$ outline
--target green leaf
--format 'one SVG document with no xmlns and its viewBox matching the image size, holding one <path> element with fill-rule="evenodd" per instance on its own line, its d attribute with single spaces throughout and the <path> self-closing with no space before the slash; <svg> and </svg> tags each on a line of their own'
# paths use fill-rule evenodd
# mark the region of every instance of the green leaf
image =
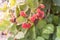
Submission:
<svg viewBox="0 0 60 40">
<path fill-rule="evenodd" d="M 25 4 L 24 5 L 20 5 L 20 10 L 27 11 L 29 7 Z"/>
<path fill-rule="evenodd" d="M 36 8 L 38 4 L 37 5 L 38 1 L 39 0 L 27 0 L 27 2 L 28 6 L 32 9 L 35 9 Z"/>
<path fill-rule="evenodd" d="M 10 22 L 6 20 L 3 20 L 2 24 L 1 22 L 0 25 L 0 31 L 2 31 L 6 29 L 7 29 L 10 24 Z"/>
<path fill-rule="evenodd" d="M 42 34 L 42 37 L 46 39 L 49 39 L 49 34 Z"/>
<path fill-rule="evenodd" d="M 14 40 L 14 38 L 10 37 L 9 36 L 8 40 Z"/>
<path fill-rule="evenodd" d="M 36 26 L 36 27 L 41 28 L 45 27 L 46 23 L 46 21 L 44 20 L 39 20 Z"/>
<path fill-rule="evenodd" d="M 16 34 L 17 33 L 16 24 L 13 24 L 11 28 L 10 29 L 11 33 Z"/>
<path fill-rule="evenodd" d="M 27 39 L 30 40 L 34 40 L 36 36 L 35 33 L 35 26 L 32 26 L 28 31 L 28 33 L 26 35 Z"/>
<path fill-rule="evenodd" d="M 41 36 L 42 32 L 42 30 L 46 25 L 46 21 L 44 20 L 39 20 L 37 24 L 36 25 L 36 34 L 37 36 Z"/>
<path fill-rule="evenodd" d="M 59 24 L 60 26 L 60 18 L 59 19 L 58 23 L 59 22 L 58 26 Z"/>
<path fill-rule="evenodd" d="M 20 24 L 27 21 L 26 20 L 24 17 L 21 16 L 17 18 L 17 22 Z"/>
<path fill-rule="evenodd" d="M 43 34 L 49 34 L 53 33 L 54 29 L 54 25 L 52 24 L 48 24 L 44 27 L 46 28 L 43 28 Z"/>
<path fill-rule="evenodd" d="M 60 37 L 60 26 L 57 26 L 57 34 L 56 34 L 59 39 Z"/>
<path fill-rule="evenodd" d="M 53 22 L 56 26 L 59 22 L 57 21 L 59 21 L 59 17 L 58 16 L 54 16 L 53 18 Z"/>
<path fill-rule="evenodd" d="M 50 14 L 47 19 L 46 19 L 48 23 L 52 23 L 53 21 L 53 16 L 55 15 L 51 14 L 53 15 Z"/>
<path fill-rule="evenodd" d="M 16 10 L 16 16 L 19 17 L 19 13 L 20 11 L 17 5 Z"/>
<path fill-rule="evenodd" d="M 32 28 L 33 34 L 33 39 L 37 38 L 36 37 L 36 32 L 34 24 L 33 26 L 33 30 Z"/>
<path fill-rule="evenodd" d="M 37 39 L 35 40 L 44 40 L 44 38 L 42 37 L 37 37 Z"/>
<path fill-rule="evenodd" d="M 36 26 L 32 26 L 27 32 L 24 39 L 20 39 L 23 40 L 35 40 L 36 39 L 35 36 L 36 38 L 35 32 L 35 28 L 34 27 Z"/>
</svg>

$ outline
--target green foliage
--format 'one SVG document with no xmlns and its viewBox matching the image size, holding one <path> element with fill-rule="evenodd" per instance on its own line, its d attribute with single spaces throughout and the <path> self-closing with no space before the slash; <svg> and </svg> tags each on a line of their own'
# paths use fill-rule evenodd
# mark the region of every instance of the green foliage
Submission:
<svg viewBox="0 0 60 40">
<path fill-rule="evenodd" d="M 21 5 L 17 5 L 16 8 L 15 12 L 16 10 L 16 17 L 17 15 L 16 19 L 16 23 L 12 23 L 14 24 L 9 28 L 8 26 L 10 26 L 11 22 L 10 24 L 10 21 L 5 20 L 4 19 L 2 23 L 0 23 L 0 30 L 2 31 L 8 28 L 10 29 L 8 30 L 10 31 L 14 34 L 16 34 L 18 30 L 18 33 L 20 31 L 25 32 L 26 29 L 24 29 L 21 27 L 22 23 L 25 23 L 23 22 L 34 24 L 30 26 L 32 27 L 31 28 L 27 30 L 26 34 L 24 35 L 25 37 L 21 39 L 18 40 L 52 40 L 50 39 L 54 40 L 55 39 L 56 40 L 60 40 L 60 0 L 26 0 L 25 3 L 26 4 Z M 35 13 L 37 13 L 36 10 L 41 3 L 45 5 L 45 9 L 43 9 L 39 8 L 44 11 L 45 11 L 45 15 L 43 19 L 41 20 L 37 20 L 37 22 L 35 23 L 30 22 L 29 17 L 30 17 Z M 25 17 L 19 15 L 20 11 L 22 11 L 27 12 L 25 13 L 29 16 L 25 18 Z M 15 3 L 13 0 L 13 5 L 11 2 L 11 6 L 15 5 Z M 14 40 L 11 36 L 8 40 Z M 54 39 L 52 39 L 53 37 Z M 52 34 L 52 35 L 51 36 L 51 34 Z M 56 38 L 54 38 L 54 37 L 55 37 Z"/>
<path fill-rule="evenodd" d="M 38 5 L 38 0 L 28 0 L 26 1 L 28 6 L 33 10 L 34 9 L 38 6 L 37 3 Z"/>
<path fill-rule="evenodd" d="M 59 33 L 60 29 L 60 26 L 57 26 L 57 34 L 56 34 L 58 39 L 59 37 L 60 39 L 60 31 Z"/>
<path fill-rule="evenodd" d="M 13 37 L 9 37 L 8 40 L 14 40 Z"/>
<path fill-rule="evenodd" d="M 43 28 L 43 34 L 49 34 L 53 33 L 54 29 L 54 25 L 52 24 L 48 24 L 44 27 L 46 28 Z"/>
<path fill-rule="evenodd" d="M 25 36 L 26 37 L 20 40 L 35 40 L 35 34 L 36 36 L 34 26 L 32 26 L 27 32 Z"/>
<path fill-rule="evenodd" d="M 24 5 L 20 5 L 20 10 L 27 11 L 29 7 L 25 4 Z"/>
<path fill-rule="evenodd" d="M 10 33 L 16 34 L 17 33 L 16 24 L 13 24 L 11 28 L 9 30 L 12 32 Z"/>
<path fill-rule="evenodd" d="M 59 25 L 59 17 L 58 16 L 54 16 L 53 19 L 53 23 L 57 25 L 58 23 Z"/>
<path fill-rule="evenodd" d="M 36 25 L 36 35 L 39 36 L 41 35 L 42 31 L 42 30 L 46 25 L 47 24 L 45 20 L 39 20 L 37 24 Z"/>
<path fill-rule="evenodd" d="M 20 9 L 19 11 L 20 7 L 19 9 L 17 5 L 16 10 L 16 16 L 19 17 L 19 15 Z"/>
<path fill-rule="evenodd" d="M 49 34 L 42 34 L 42 37 L 45 39 L 49 39 Z"/>
<path fill-rule="evenodd" d="M 36 23 L 36 27 L 40 28 L 40 29 L 44 27 L 45 27 L 46 23 L 47 24 L 45 20 L 39 20 L 37 24 Z"/>
<path fill-rule="evenodd" d="M 7 29 L 9 27 L 10 23 L 9 21 L 5 20 L 1 23 L 0 24 L 0 29 L 1 31 Z"/>
<path fill-rule="evenodd" d="M 17 18 L 17 22 L 20 24 L 24 22 L 26 22 L 26 18 L 25 18 L 21 16 Z"/>
<path fill-rule="evenodd" d="M 37 37 L 37 39 L 35 40 L 44 40 L 44 38 L 42 37 Z"/>
</svg>

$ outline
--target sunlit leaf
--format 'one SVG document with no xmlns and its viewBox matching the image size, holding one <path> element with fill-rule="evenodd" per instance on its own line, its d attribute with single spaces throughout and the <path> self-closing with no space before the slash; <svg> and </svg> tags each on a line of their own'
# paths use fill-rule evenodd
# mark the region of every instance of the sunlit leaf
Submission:
<svg viewBox="0 0 60 40">
<path fill-rule="evenodd" d="M 1 23 L 0 24 L 0 30 L 4 30 L 7 29 L 10 24 L 10 22 L 6 20 L 5 20 Z"/>
<path fill-rule="evenodd" d="M 60 37 L 60 26 L 57 26 L 57 34 L 56 34 L 59 39 Z"/>
<path fill-rule="evenodd" d="M 38 6 L 37 5 L 38 0 L 27 0 L 27 2 L 28 6 L 32 9 L 34 9 Z"/>
<path fill-rule="evenodd" d="M 23 17 L 21 16 L 17 18 L 17 22 L 20 23 L 26 22 L 26 19 Z"/>
<path fill-rule="evenodd" d="M 10 4 L 10 7 L 14 6 L 16 2 L 16 0 L 9 0 Z"/>
</svg>

